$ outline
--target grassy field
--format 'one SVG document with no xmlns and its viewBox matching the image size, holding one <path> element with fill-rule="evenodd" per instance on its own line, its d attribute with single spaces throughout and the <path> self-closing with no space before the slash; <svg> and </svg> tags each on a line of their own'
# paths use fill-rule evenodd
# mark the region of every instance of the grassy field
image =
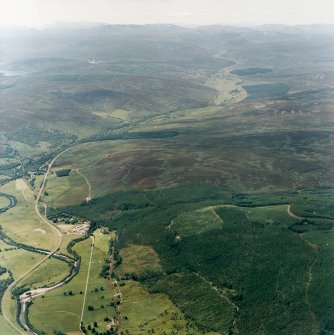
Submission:
<svg viewBox="0 0 334 335">
<path fill-rule="evenodd" d="M 185 236 L 190 236 L 194 234 L 200 234 L 212 230 L 220 229 L 222 226 L 222 220 L 218 217 L 214 211 L 209 209 L 204 209 L 206 210 L 187 212 L 183 213 L 175 218 L 171 223 L 169 227 L 176 231 L 179 237 L 181 238 Z"/>
<path fill-rule="evenodd" d="M 250 220 L 256 222 L 262 222 L 270 224 L 274 224 L 278 225 L 284 223 L 284 225 L 288 225 L 294 223 L 299 220 L 286 214 L 288 214 L 288 205 L 284 205 L 280 206 L 270 206 L 251 208 L 245 210 Z"/>
<path fill-rule="evenodd" d="M 157 294 L 151 294 L 137 282 L 129 280 L 129 281 L 122 282 L 125 286 L 121 286 L 123 301 L 121 305 L 121 311 L 123 318 L 121 328 L 123 332 L 131 334 L 141 334 L 154 331 L 152 332 L 159 334 L 170 334 L 176 331 L 180 334 L 202 334 L 192 322 L 187 320 L 184 315 L 172 302 L 167 295 L 161 293 Z M 215 335 L 214 331 L 206 334 Z"/>
<path fill-rule="evenodd" d="M 89 263 L 92 240 L 90 238 L 86 240 L 78 243 L 74 248 L 81 257 L 81 264 L 79 273 L 67 284 L 46 294 L 44 298 L 40 297 L 36 299 L 30 309 L 29 316 L 30 321 L 35 328 L 48 334 L 53 334 L 54 329 L 75 334 L 79 333 L 79 325 L 83 302 Z M 105 317 L 114 314 L 114 309 L 109 305 L 111 301 L 108 290 L 108 280 L 99 276 L 105 259 L 108 255 L 109 237 L 98 232 L 95 235 L 95 243 L 92 260 L 89 279 L 88 289 L 83 321 L 85 325 L 91 324 L 95 321 L 99 323 L 100 329 L 107 324 L 103 321 Z M 86 308 L 91 305 L 95 308 L 91 312 Z M 45 323 L 45 319 L 50 319 L 51 322 Z"/>
<path fill-rule="evenodd" d="M 19 277 L 20 274 L 22 274 L 45 256 L 38 254 L 15 248 L 8 246 L 8 250 L 6 252 L 3 248 L 1 252 L 0 265 L 9 269 L 13 272 L 15 278 Z"/>
<path fill-rule="evenodd" d="M 68 32 L 50 30 L 44 35 L 33 31 L 10 42 L 4 61 L 9 68 L 25 72 L 25 76 L 6 77 L 1 94 L 2 103 L 7 107 L 0 124 L 0 174 L 19 177 L 28 171 L 36 171 L 35 193 L 43 178 L 39 167 L 65 149 L 80 141 L 85 142 L 67 152 L 57 160 L 49 177 L 43 199 L 52 215 L 60 215 L 63 211 L 90 220 L 93 228 L 106 226 L 118 233 L 118 246 L 123 262 L 117 269 L 124 301 L 121 305 L 122 330 L 139 335 L 157 329 L 161 334 L 218 332 L 245 335 L 303 335 L 330 334 L 334 332 L 333 321 L 332 231 L 334 226 L 333 194 L 333 97 L 332 46 L 328 41 L 334 36 L 325 28 L 271 27 L 251 28 L 204 27 L 193 29 L 166 26 L 122 27 L 92 27 L 79 34 L 75 29 Z M 35 327 L 51 335 L 55 329 L 77 335 L 92 243 L 89 238 L 73 248 L 83 257 L 80 272 L 70 283 L 35 300 L 30 311 L 30 320 Z M 14 240 L 37 247 L 52 248 L 56 240 L 52 231 L 38 220 L 34 211 L 34 193 L 21 182 L 12 182 L 0 187 L 0 192 L 14 195 L 18 200 L 17 206 L 1 215 L 1 227 Z M 92 326 L 96 322 L 100 333 L 108 328 L 104 317 L 116 314 L 111 298 L 116 288 L 99 275 L 108 255 L 109 237 L 98 232 L 96 236 L 86 304 L 93 310 L 84 309 L 84 324 Z M 3 265 L 14 269 L 14 275 L 33 264 L 40 256 L 18 250 L 7 250 L 0 244 Z M 60 278 L 67 267 L 52 260 L 25 280 L 35 286 Z M 76 235 L 65 235 L 60 251 L 67 253 L 66 246 Z M 92 188 L 93 199 L 86 204 L 89 183 Z M 14 315 L 14 305 L 9 303 L 5 307 Z M 67 175 L 59 176 L 59 170 L 71 169 Z M 19 48 L 21 59 L 12 59 Z M 96 64 L 86 59 L 97 59 Z"/>
<path fill-rule="evenodd" d="M 50 285 L 56 283 L 66 276 L 69 271 L 69 269 L 64 262 L 58 260 L 50 259 L 29 276 L 18 283 L 17 286 L 33 289 L 42 287 L 45 285 Z M 0 253 L 0 265 L 6 267 L 14 273 L 14 279 L 17 278 L 45 256 L 17 249 L 14 250 L 2 251 Z M 4 297 L 4 309 L 8 312 L 6 313 L 16 325 L 16 320 L 15 318 L 17 305 L 14 300 L 10 299 L 10 293 L 8 292 Z M 3 334 L 17 334 L 17 332 L 11 329 L 0 317 L 1 330 L 7 332 Z"/>
<path fill-rule="evenodd" d="M 1 215 L 1 225 L 5 233 L 15 241 L 38 248 L 50 249 L 54 248 L 57 242 L 57 237 L 52 229 L 44 223 L 42 223 L 35 213 L 34 203 L 28 200 L 32 198 L 32 192 L 29 188 L 23 191 L 17 189 L 14 181 L 0 187 L 0 191 L 6 193 L 14 195 L 17 199 L 17 205 L 13 208 Z"/>
<path fill-rule="evenodd" d="M 4 248 L 13 248 L 13 246 L 10 246 L 1 240 L 0 241 L 0 249 L 3 251 Z"/>
<path fill-rule="evenodd" d="M 159 257 L 153 248 L 148 246 L 134 245 L 130 245 L 120 250 L 120 255 L 122 259 L 122 263 L 117 272 L 118 274 L 123 275 L 127 273 L 133 273 L 137 275 L 141 275 L 147 271 L 156 272 L 163 271 L 160 262 Z"/>
<path fill-rule="evenodd" d="M 0 208 L 6 208 L 10 203 L 10 202 L 6 197 L 0 196 Z"/>
<path fill-rule="evenodd" d="M 1 225 L 5 233 L 16 242 L 23 243 L 34 247 L 47 248 L 51 248 L 54 237 L 53 233 L 49 227 L 41 224 L 34 210 L 33 193 L 22 180 L 17 180 L 1 186 L 1 192 L 13 195 L 17 200 L 17 205 L 13 208 L 2 214 L 2 218 Z M 20 249 L 15 246 L 6 244 L 1 242 L 0 262 L 1 266 L 5 267 L 13 273 L 15 280 L 46 256 Z M 51 259 L 36 272 L 32 274 L 30 278 L 18 284 L 19 286 L 24 285 L 28 287 L 39 284 L 43 285 L 50 284 L 53 280 L 61 278 L 64 274 L 66 269 L 63 268 L 63 263 L 59 261 Z M 15 324 L 16 306 L 15 301 L 11 299 L 9 291 L 4 295 L 4 308 L 11 319 Z M 7 334 L 11 334 L 10 330 Z M 5 327 L 0 329 L 6 329 Z"/>
<path fill-rule="evenodd" d="M 82 256 L 82 261 L 79 274 L 69 283 L 62 287 L 45 294 L 44 298 L 42 297 L 37 298 L 29 310 L 29 319 L 33 326 L 40 331 L 44 331 L 47 334 L 53 334 L 54 330 L 60 330 L 64 332 L 77 332 L 79 335 L 79 327 L 82 304 L 83 304 L 83 294 L 80 294 L 80 291 L 84 292 L 88 266 L 91 240 L 89 239 L 79 243 L 74 249 Z M 73 296 L 68 294 L 69 290 L 73 292 Z M 46 324 L 45 320 L 51 320 Z"/>
<path fill-rule="evenodd" d="M 67 234 L 66 234 L 63 236 L 62 243 L 60 247 L 60 253 L 64 254 L 68 256 L 73 257 L 73 255 L 72 254 L 68 252 L 67 247 L 69 243 L 73 240 L 78 238 L 82 236 L 83 235 L 78 234 L 74 234 L 71 233 Z M 64 225 L 58 225 L 61 227 Z M 69 225 L 66 225 L 66 229 L 67 227 Z"/>
<path fill-rule="evenodd" d="M 34 303 L 30 309 L 29 317 L 30 321 L 35 327 L 41 331 L 52 334 L 54 330 L 60 330 L 68 332 L 78 332 L 82 304 L 83 302 L 83 295 L 79 293 L 80 291 L 84 292 L 85 286 L 85 279 L 87 275 L 88 264 L 89 260 L 90 240 L 87 240 L 78 244 L 75 250 L 83 253 L 81 269 L 80 273 L 68 284 L 45 295 L 45 298 L 39 297 Z M 66 293 L 72 290 L 74 294 L 65 297 L 64 293 Z M 48 319 L 52 316 L 52 322 L 45 324 L 44 320 Z M 61 324 L 61 329 L 57 327 Z"/>
<path fill-rule="evenodd" d="M 2 316 L 0 314 L 0 328 L 3 333 L 7 335 L 17 335 L 17 331 L 15 330 L 11 327 L 4 321 Z"/>
<path fill-rule="evenodd" d="M 247 93 L 240 85 L 240 80 L 230 75 L 229 67 L 212 76 L 206 83 L 206 85 L 215 89 L 219 92 L 214 101 L 215 105 L 227 105 L 239 102 L 246 98 Z"/>
<path fill-rule="evenodd" d="M 61 281 L 70 271 L 69 266 L 64 262 L 57 259 L 51 258 L 43 264 L 35 271 L 30 275 L 23 280 L 20 284 L 20 286 L 26 286 L 34 289 L 42 287 L 46 285 L 53 285 Z"/>
<path fill-rule="evenodd" d="M 67 204 L 72 204 L 79 203 L 82 201 L 84 201 L 88 193 L 86 183 L 84 179 L 83 179 L 73 168 L 68 176 L 57 177 L 57 175 L 53 174 L 48 177 L 47 190 L 48 196 L 45 196 L 43 200 L 52 206 L 55 204 L 62 206 L 64 206 Z M 68 166 L 61 167 L 57 163 L 57 168 L 52 171 L 56 171 L 56 169 L 67 168 Z"/>
<path fill-rule="evenodd" d="M 109 250 L 110 234 L 103 234 L 99 231 L 94 233 L 95 239 L 95 243 L 89 279 L 87 295 L 85 309 L 83 317 L 83 323 L 87 329 L 89 324 L 93 327 L 95 321 L 98 325 L 98 331 L 103 332 L 108 329 L 109 322 L 104 320 L 107 317 L 111 318 L 115 313 L 115 308 L 109 304 L 113 301 L 112 296 L 114 292 L 114 288 L 108 279 L 102 278 L 100 274 L 105 260 L 109 258 Z M 88 306 L 92 306 L 94 310 L 88 310 Z"/>
<path fill-rule="evenodd" d="M 42 255 L 14 248 L 14 250 L 11 246 L 7 246 L 7 252 L 3 247 L 0 253 L 0 266 L 6 267 L 8 269 L 13 273 L 14 279 L 18 278 L 27 271 L 44 257 L 46 257 Z M 15 300 L 11 299 L 11 294 L 12 293 L 8 292 L 3 296 L 4 302 L 3 306 L 9 318 L 16 324 L 16 304 Z M 7 329 L 9 326 L 3 326 L 5 327 L 0 329 Z M 0 324 L 4 322 L 4 321 L 0 319 Z M 8 334 L 11 334 L 11 331 L 8 331 Z"/>
</svg>

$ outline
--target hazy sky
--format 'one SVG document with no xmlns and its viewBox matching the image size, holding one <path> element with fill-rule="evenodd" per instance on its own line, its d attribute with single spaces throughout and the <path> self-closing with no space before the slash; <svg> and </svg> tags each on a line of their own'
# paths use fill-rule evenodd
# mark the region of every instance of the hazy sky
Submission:
<svg viewBox="0 0 334 335">
<path fill-rule="evenodd" d="M 246 25 L 270 23 L 302 24 L 309 23 L 334 23 L 334 0 L 209 0 L 0 0 L 0 25 L 14 25 L 37 26 L 66 21 L 75 22 L 102 22 L 118 24 L 123 23 L 169 23 L 198 25 L 207 24 L 237 24 Z"/>
</svg>

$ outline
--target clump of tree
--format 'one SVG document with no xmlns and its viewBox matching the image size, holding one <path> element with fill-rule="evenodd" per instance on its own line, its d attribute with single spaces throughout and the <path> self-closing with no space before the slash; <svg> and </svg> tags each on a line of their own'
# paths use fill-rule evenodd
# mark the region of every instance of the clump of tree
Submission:
<svg viewBox="0 0 334 335">
<path fill-rule="evenodd" d="M 16 132 L 6 135 L 9 140 L 17 141 L 32 146 L 37 146 L 41 142 L 47 142 L 54 146 L 58 146 L 60 145 L 74 142 L 77 138 L 77 136 L 73 134 L 62 132 L 58 130 L 54 129 L 44 129 L 36 127 L 31 126 L 27 127 L 21 128 L 16 131 Z"/>
<path fill-rule="evenodd" d="M 8 271 L 8 275 L 9 275 L 6 279 L 2 280 L 0 280 L 0 314 L 2 313 L 1 308 L 1 303 L 3 296 L 5 292 L 8 287 L 14 280 L 12 272 Z M 1 274 L 3 274 L 7 272 L 7 269 L 3 267 L 0 267 Z"/>
<path fill-rule="evenodd" d="M 54 330 L 54 334 L 57 335 L 66 335 L 66 334 L 59 330 Z"/>
<path fill-rule="evenodd" d="M 63 169 L 55 171 L 57 177 L 61 177 L 68 176 L 71 171 L 71 169 Z"/>
</svg>

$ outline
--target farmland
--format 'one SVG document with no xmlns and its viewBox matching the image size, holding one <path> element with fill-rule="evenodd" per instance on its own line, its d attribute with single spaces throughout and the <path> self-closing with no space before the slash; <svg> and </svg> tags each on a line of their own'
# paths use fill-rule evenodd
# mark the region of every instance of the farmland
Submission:
<svg viewBox="0 0 334 335">
<path fill-rule="evenodd" d="M 43 331 L 47 334 L 52 334 L 54 330 L 59 330 L 65 332 L 78 332 L 80 324 L 82 309 L 83 311 L 83 322 L 84 326 L 93 325 L 95 320 L 100 326 L 100 328 L 106 330 L 106 323 L 104 319 L 109 316 L 114 314 L 114 308 L 110 306 L 112 300 L 108 288 L 108 280 L 99 277 L 103 262 L 108 255 L 109 237 L 100 233 L 96 233 L 95 243 L 92 260 L 90 260 L 91 245 L 92 243 L 91 239 L 87 239 L 77 244 L 74 249 L 81 257 L 81 266 L 78 275 L 69 283 L 43 296 L 36 299 L 30 309 L 31 316 L 30 321 L 37 330 Z M 85 305 L 83 306 L 86 287 L 86 283 L 88 272 L 88 268 L 90 272 L 87 290 L 87 295 Z M 45 324 L 45 319 L 52 319 L 52 322 Z M 90 305 L 94 308 L 91 310 L 87 309 Z M 89 262 L 93 265 L 89 269 Z M 66 314 L 66 322 L 63 321 Z"/>
<path fill-rule="evenodd" d="M 0 76 L 1 116 L 5 121 L 0 123 L 0 250 L 0 290 L 4 314 L 0 318 L 0 330 L 14 335 L 22 324 L 39 334 L 84 334 L 235 335 L 333 335 L 333 232 L 334 226 L 333 121 L 333 61 L 326 56 L 334 50 L 328 41 L 334 34 L 326 30 L 320 34 L 316 29 L 280 27 L 239 28 L 217 27 L 187 28 L 154 26 L 98 26 L 84 30 L 69 28 L 44 32 L 29 32 L 22 51 L 22 38 L 16 35 L 4 60 L 5 66 L 22 74 L 13 77 Z M 32 299 L 23 315 L 17 315 L 18 303 L 10 296 L 19 294 L 28 291 Z M 48 48 L 49 43 L 55 43 L 58 48 Z M 13 50 L 21 50 L 19 58 Z"/>
</svg>

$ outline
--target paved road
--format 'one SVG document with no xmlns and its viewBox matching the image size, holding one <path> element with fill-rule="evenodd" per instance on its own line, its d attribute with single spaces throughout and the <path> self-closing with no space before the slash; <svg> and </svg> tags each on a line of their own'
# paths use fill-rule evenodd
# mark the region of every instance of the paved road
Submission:
<svg viewBox="0 0 334 335">
<path fill-rule="evenodd" d="M 5 293 L 1 302 L 2 312 L 3 319 L 19 334 L 24 335 L 29 334 L 34 335 L 35 333 L 31 331 L 25 331 L 21 328 L 20 328 L 13 322 L 8 314 L 4 304 L 10 297 L 12 289 L 20 283 L 23 279 L 34 271 L 42 264 L 46 261 L 53 255 L 58 252 L 61 244 L 63 235 L 55 225 L 42 215 L 39 209 L 39 203 L 43 192 L 46 185 L 47 178 L 53 165 L 58 158 L 65 153 L 80 145 L 79 144 L 64 150 L 51 160 L 52 161 L 48 164 L 48 168 L 45 174 L 40 188 L 35 201 L 35 211 L 40 220 L 46 224 L 50 226 L 55 233 L 58 238 L 56 246 L 41 260 L 23 274 L 12 283 L 7 289 Z"/>
</svg>

